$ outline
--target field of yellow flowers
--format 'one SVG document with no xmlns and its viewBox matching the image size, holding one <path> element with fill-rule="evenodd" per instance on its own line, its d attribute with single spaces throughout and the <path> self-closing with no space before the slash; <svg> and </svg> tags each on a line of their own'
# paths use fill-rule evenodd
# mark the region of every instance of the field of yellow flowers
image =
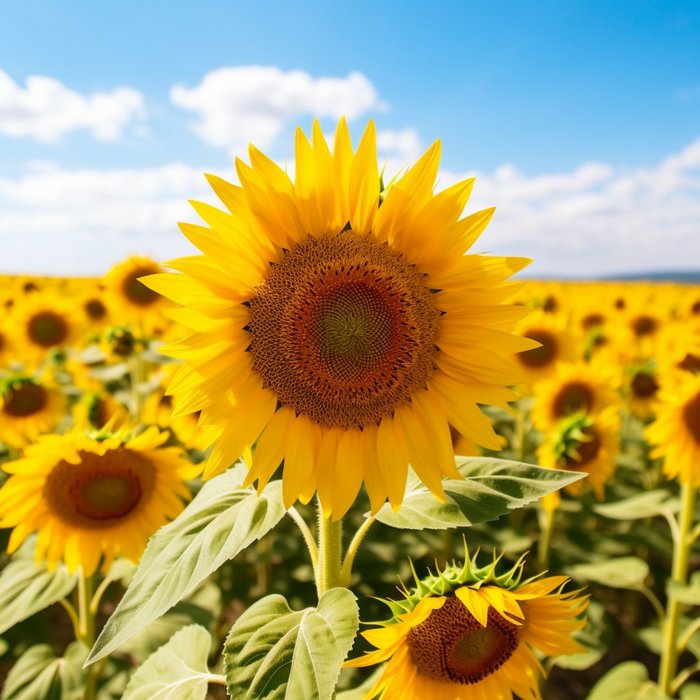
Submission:
<svg viewBox="0 0 700 700">
<path fill-rule="evenodd" d="M 372 508 L 364 490 L 346 518 L 345 530 L 358 532 L 346 545 L 345 582 L 358 593 L 362 620 L 386 619 L 384 598 L 397 600 L 396 582 L 408 587 L 404 603 L 390 603 L 394 621 L 405 626 L 412 661 L 434 680 L 452 672 L 424 654 L 410 631 L 428 592 L 487 590 L 490 581 L 516 593 L 488 599 L 503 615 L 498 625 L 482 625 L 492 636 L 471 637 L 471 651 L 460 661 L 470 698 L 563 698 L 616 699 L 700 698 L 700 685 L 692 680 L 700 667 L 700 578 L 689 573 L 700 560 L 695 544 L 700 532 L 694 498 L 700 470 L 700 288 L 676 285 L 530 282 L 514 286 L 510 303 L 531 309 L 515 332 L 540 344 L 512 356 L 523 374 L 512 373 L 517 400 L 482 408 L 499 441 L 485 449 L 453 427 L 452 442 L 458 465 L 480 464 L 486 475 L 490 457 L 587 475 L 560 490 L 527 490 L 526 478 L 489 491 L 488 479 L 461 490 L 456 480 L 446 482 L 447 504 L 425 505 L 430 494 L 410 477 L 402 508 Z M 174 571 L 188 555 L 191 567 L 170 577 L 166 594 L 134 570 L 150 537 L 179 515 L 194 495 L 214 504 L 218 489 L 202 488 L 201 474 L 212 443 L 193 392 L 185 407 L 173 405 L 169 383 L 188 383 L 181 361 L 159 351 L 190 333 L 183 310 L 138 280 L 161 270 L 150 258 L 130 258 L 101 279 L 0 277 L 0 540 L 0 677 L 4 682 L 2 698 L 182 698 L 227 697 L 264 698 L 321 698 L 322 692 L 265 666 L 259 650 L 233 671 L 227 655 L 245 656 L 253 631 L 251 614 L 263 596 L 276 595 L 265 620 L 295 618 L 267 630 L 263 648 L 269 657 L 301 654 L 297 628 L 306 624 L 296 611 L 314 603 L 315 548 L 310 505 L 285 508 L 270 494 L 263 513 L 256 513 L 239 466 L 220 476 L 238 484 L 240 492 L 216 512 L 236 515 L 210 532 L 191 515 L 190 529 L 171 530 L 166 541 L 151 538 L 147 558 L 185 538 L 184 548 L 167 561 Z M 532 687 L 512 677 L 507 685 L 483 685 L 504 662 L 527 634 L 548 678 Z M 340 676 L 337 700 L 362 700 L 380 678 L 350 662 Z M 340 662 L 353 644 L 354 632 L 340 643 L 311 625 L 312 617 L 333 621 L 330 603 L 309 617 L 310 648 L 337 643 Z M 514 624 L 518 599 L 542 615 L 523 630 Z M 112 628 L 107 621 L 127 589 L 141 593 Z M 82 669 L 87 653 L 104 627 L 110 633 L 97 663 Z M 444 634 L 454 597 L 446 596 L 443 618 L 432 612 L 431 635 Z M 367 633 L 367 641 L 383 650 L 391 637 Z M 578 585 L 585 593 L 560 592 L 568 576 Z M 512 584 L 548 571 L 547 577 L 519 588 Z M 479 620 L 478 595 L 467 609 Z M 287 695 L 294 682 L 308 694 Z M 245 518 L 256 525 L 234 535 Z M 529 660 L 523 655 L 518 671 L 528 673 Z M 255 446 L 242 459 L 255 465 Z M 377 653 L 377 662 L 388 661 L 392 653 Z M 565 644 L 556 632 L 572 633 Z"/>
</svg>

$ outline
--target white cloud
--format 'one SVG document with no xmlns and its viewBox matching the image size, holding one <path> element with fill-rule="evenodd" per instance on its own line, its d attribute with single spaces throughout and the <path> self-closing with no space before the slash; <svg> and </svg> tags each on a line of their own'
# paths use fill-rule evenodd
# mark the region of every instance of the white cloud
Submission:
<svg viewBox="0 0 700 700">
<path fill-rule="evenodd" d="M 420 138 L 416 129 L 408 127 L 401 130 L 384 130 L 377 132 L 377 148 L 382 165 L 386 159 L 386 174 L 392 174 L 400 171 L 407 166 L 413 164 L 422 154 L 423 150 Z M 391 175 L 384 179 L 389 180 Z"/>
<path fill-rule="evenodd" d="M 190 89 L 177 84 L 169 91 L 172 102 L 179 107 L 197 113 L 201 119 L 191 127 L 207 144 L 228 148 L 232 155 L 242 155 L 250 142 L 265 150 L 272 144 L 289 119 L 303 114 L 339 118 L 344 115 L 351 121 L 368 110 L 384 108 L 373 83 L 361 73 L 354 71 L 344 78 L 332 77 L 314 78 L 303 70 L 282 71 L 279 67 L 254 65 L 222 68 L 207 73 L 197 87 Z"/>
<path fill-rule="evenodd" d="M 676 154 L 670 155 L 654 168 L 624 169 L 598 163 L 586 163 L 572 172 L 528 177 L 510 164 L 502 166 L 491 175 L 476 173 L 441 173 L 440 187 L 445 187 L 466 176 L 476 175 L 477 179 L 469 211 L 496 205 L 497 212 L 480 245 L 496 251 L 536 258 L 529 274 L 582 276 L 663 269 L 698 269 L 700 262 L 700 138 Z"/>
<path fill-rule="evenodd" d="M 655 167 L 624 169 L 598 163 L 585 163 L 571 172 L 528 177 L 511 165 L 503 165 L 492 174 L 440 172 L 440 189 L 473 174 L 478 175 L 468 212 L 497 205 L 497 214 L 475 249 L 536 258 L 532 274 L 587 276 L 611 273 L 700 267 L 700 138 L 676 154 L 671 154 Z M 24 175 L 16 179 L 0 178 L 0 248 L 3 252 L 0 271 L 66 274 L 100 274 L 129 253 L 149 253 L 162 260 L 189 253 L 194 250 L 176 228 L 176 221 L 198 221 L 186 199 L 216 201 L 202 174 L 204 169 L 180 163 L 139 170 L 65 170 L 48 161 L 32 161 Z M 235 182 L 233 169 L 215 173 Z"/>
<path fill-rule="evenodd" d="M 130 88 L 118 87 L 108 93 L 96 93 L 84 96 L 68 88 L 56 79 L 44 76 L 29 76 L 26 81 L 26 88 L 22 88 L 8 75 L 0 69 L 0 133 L 10 137 L 30 137 L 45 143 L 56 143 L 67 133 L 81 129 L 90 131 L 95 138 L 102 141 L 117 141 L 122 135 L 124 130 L 136 120 L 145 118 L 146 114 L 144 99 L 140 92 Z"/>
</svg>

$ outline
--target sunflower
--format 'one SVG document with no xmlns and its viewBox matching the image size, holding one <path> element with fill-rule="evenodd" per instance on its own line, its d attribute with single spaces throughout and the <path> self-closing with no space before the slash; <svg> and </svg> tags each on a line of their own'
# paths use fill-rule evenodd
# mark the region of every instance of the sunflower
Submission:
<svg viewBox="0 0 700 700">
<path fill-rule="evenodd" d="M 537 451 L 539 463 L 543 467 L 588 473 L 587 479 L 570 484 L 566 488 L 571 493 L 578 496 L 586 486 L 591 488 L 599 500 L 603 499 L 605 486 L 616 470 L 615 456 L 620 452 L 619 428 L 620 430 L 619 408 L 614 405 L 606 408 L 596 416 L 591 416 L 582 411 L 570 415 L 560 420 L 554 429 L 547 433 L 543 442 Z"/>
<path fill-rule="evenodd" d="M 26 443 L 35 441 L 40 434 L 52 431 L 61 420 L 65 412 L 65 399 L 60 393 L 32 378 L 22 374 L 0 379 L 0 440 L 13 447 L 23 447 Z"/>
<path fill-rule="evenodd" d="M 7 366 L 18 359 L 18 355 L 12 334 L 4 330 L 9 327 L 10 321 L 10 314 L 0 303 L 0 368 L 8 367 Z"/>
<path fill-rule="evenodd" d="M 65 348 L 74 343 L 79 334 L 80 323 L 76 317 L 73 304 L 61 296 L 47 292 L 35 292 L 28 295 L 15 305 L 8 325 L 20 350 L 18 358 L 28 365 L 34 365 L 44 360 L 52 348 Z"/>
<path fill-rule="evenodd" d="M 536 342 L 538 346 L 514 356 L 524 373 L 528 381 L 532 382 L 550 375 L 557 363 L 561 361 L 572 361 L 576 359 L 576 345 L 574 335 L 568 330 L 566 317 L 547 313 L 541 310 L 535 312 L 519 326 L 518 332 Z"/>
<path fill-rule="evenodd" d="M 533 390 L 535 401 L 532 411 L 533 424 L 540 430 L 545 431 L 553 429 L 562 418 L 582 410 L 591 415 L 595 415 L 608 406 L 619 403 L 619 382 L 615 368 L 605 364 L 577 362 L 578 363 L 557 363 L 551 376 L 536 383 Z"/>
<path fill-rule="evenodd" d="M 325 515 L 338 519 L 347 511 L 365 481 L 374 513 L 388 499 L 396 508 L 402 501 L 409 462 L 437 498 L 444 498 L 442 476 L 461 478 L 455 467 L 449 425 L 478 444 L 498 450 L 499 442 L 478 404 L 503 406 L 517 397 L 508 387 L 519 382 L 522 374 L 508 360 L 514 353 L 534 347 L 534 343 L 510 332 L 529 310 L 502 304 L 522 285 L 504 282 L 530 261 L 465 253 L 488 225 L 493 209 L 460 218 L 474 183 L 471 178 L 435 195 L 433 191 L 440 157 L 440 142 L 436 142 L 407 173 L 380 194 L 374 125 L 370 122 L 355 154 L 344 119 L 339 122 L 332 155 L 316 120 L 311 142 L 297 129 L 295 182 L 280 168 L 251 145 L 251 166 L 236 160 L 241 188 L 209 175 L 208 180 L 230 212 L 195 202 L 193 206 L 209 227 L 181 224 L 182 232 L 205 254 L 166 263 L 183 274 L 161 274 L 144 280 L 144 284 L 187 307 L 170 316 L 195 332 L 161 351 L 185 360 L 169 387 L 178 415 L 200 411 L 206 446 L 215 442 L 204 476 L 208 478 L 226 469 L 249 447 L 258 442 L 248 480 L 262 489 L 284 459 L 283 488 L 285 505 L 308 500 L 318 491 Z"/>
<path fill-rule="evenodd" d="M 670 324 L 665 328 L 659 339 L 658 346 L 658 359 L 661 373 L 667 376 L 675 376 L 675 370 L 682 370 L 686 372 L 696 373 L 700 372 L 700 321 L 693 319 L 692 320 Z"/>
<path fill-rule="evenodd" d="M 646 419 L 653 415 L 659 389 L 659 377 L 654 362 L 649 362 L 642 364 L 636 364 L 629 367 L 626 373 L 625 390 L 629 410 L 640 419 Z"/>
<path fill-rule="evenodd" d="M 110 324 L 111 320 L 110 310 L 107 303 L 104 286 L 96 284 L 85 291 L 75 300 L 80 309 L 83 321 L 84 330 L 94 333 L 99 331 Z"/>
<path fill-rule="evenodd" d="M 633 345 L 629 348 L 628 357 L 635 357 L 641 359 L 652 358 L 655 354 L 657 342 L 665 324 L 666 316 L 663 312 L 659 303 L 652 298 L 644 300 L 638 298 L 635 304 L 629 304 L 626 313 L 626 324 L 633 337 Z"/>
<path fill-rule="evenodd" d="M 13 528 L 7 551 L 14 552 L 30 533 L 38 532 L 36 555 L 38 563 L 45 559 L 50 569 L 62 560 L 71 572 L 82 566 L 86 576 L 95 572 L 103 556 L 102 571 L 109 567 L 117 554 L 136 562 L 140 557 L 150 536 L 161 526 L 181 512 L 191 493 L 184 482 L 197 474 L 199 469 L 186 460 L 178 448 L 160 448 L 170 435 L 153 427 L 136 437 L 107 433 L 92 437 L 82 432 L 42 436 L 37 443 L 27 448 L 22 459 L 3 465 L 3 470 L 12 474 L 0 490 L 0 527 Z"/>
<path fill-rule="evenodd" d="M 164 323 L 163 309 L 169 304 L 160 294 L 142 283 L 139 278 L 161 272 L 161 267 L 150 258 L 133 256 L 113 267 L 102 281 L 105 289 L 103 302 L 111 311 L 116 321 L 125 324 L 136 322 L 149 334 Z"/>
<path fill-rule="evenodd" d="M 664 458 L 664 472 L 670 479 L 678 477 L 682 483 L 689 483 L 695 487 L 700 486 L 700 375 L 677 371 L 671 375 L 663 378 L 658 396 L 656 419 L 645 431 L 645 435 L 650 444 L 658 446 L 651 452 L 651 458 Z"/>
<path fill-rule="evenodd" d="M 128 411 L 124 405 L 118 401 L 107 391 L 85 392 L 73 407 L 73 421 L 75 426 L 83 430 L 101 430 L 112 421 L 116 421 L 112 425 L 123 423 L 128 418 Z"/>
<path fill-rule="evenodd" d="M 369 700 L 381 694 L 382 700 L 513 700 L 514 694 L 523 700 L 542 700 L 537 681 L 543 670 L 533 650 L 548 656 L 570 655 L 587 651 L 570 636 L 584 627 L 586 619 L 577 619 L 587 608 L 587 599 L 576 592 L 563 593 L 568 578 L 561 576 L 544 578 L 521 585 L 522 563 L 518 563 L 513 571 L 499 578 L 495 574 L 495 564 L 478 570 L 469 560 L 463 568 L 449 567 L 444 571 L 419 581 L 414 591 L 405 591 L 405 602 L 387 601 L 395 616 L 380 628 L 362 634 L 377 650 L 345 663 L 345 667 L 362 667 L 388 662 L 380 678 L 364 700 Z"/>
</svg>

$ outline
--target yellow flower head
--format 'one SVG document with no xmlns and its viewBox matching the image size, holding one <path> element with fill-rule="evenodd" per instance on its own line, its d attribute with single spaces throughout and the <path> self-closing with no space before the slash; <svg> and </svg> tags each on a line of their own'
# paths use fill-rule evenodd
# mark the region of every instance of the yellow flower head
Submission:
<svg viewBox="0 0 700 700">
<path fill-rule="evenodd" d="M 378 650 L 345 663 L 345 667 L 362 667 L 387 662 L 384 672 L 365 700 L 381 695 L 382 700 L 513 700 L 514 694 L 525 700 L 541 700 L 538 682 L 543 670 L 532 649 L 549 656 L 583 653 L 585 649 L 570 636 L 585 626 L 585 619 L 578 619 L 587 608 L 587 600 L 576 592 L 564 594 L 563 589 L 568 580 L 565 576 L 551 577 L 520 584 L 520 564 L 507 576 L 496 577 L 492 567 L 476 571 L 469 562 L 463 569 L 452 568 L 419 582 L 413 593 L 407 592 L 405 603 L 389 602 L 395 617 L 380 629 L 364 632 L 363 636 Z"/>
<path fill-rule="evenodd" d="M 583 411 L 566 416 L 547 434 L 537 453 L 540 465 L 547 468 L 560 469 L 588 473 L 587 477 L 566 487 L 570 493 L 579 494 L 586 486 L 591 488 L 599 500 L 604 499 L 604 487 L 616 470 L 615 456 L 620 453 L 619 432 L 620 426 L 618 405 L 611 405 L 595 416 L 588 415 Z M 547 503 L 554 506 L 558 503 L 558 493 L 550 496 Z"/>
<path fill-rule="evenodd" d="M 27 443 L 35 441 L 41 434 L 54 430 L 64 415 L 66 403 L 64 397 L 57 391 L 43 383 L 24 375 L 15 375 L 0 380 L 0 441 L 12 446 L 21 448 Z"/>
<path fill-rule="evenodd" d="M 608 406 L 619 404 L 619 379 L 615 372 L 616 368 L 597 362 L 590 364 L 579 362 L 577 363 L 558 363 L 550 377 L 539 381 L 534 386 L 535 402 L 532 411 L 532 419 L 536 428 L 542 431 L 552 430 L 561 419 L 583 410 L 590 415 L 596 415 Z"/>
<path fill-rule="evenodd" d="M 86 575 L 93 574 L 104 556 L 102 570 L 107 570 L 117 553 L 137 563 L 150 536 L 161 526 L 181 512 L 190 493 L 184 481 L 197 475 L 199 469 L 191 464 L 177 448 L 160 448 L 170 435 L 153 427 L 136 437 L 114 434 L 90 436 L 80 432 L 63 435 L 46 435 L 27 448 L 23 458 L 3 465 L 3 470 L 12 474 L 0 490 L 0 527 L 13 527 L 8 550 L 13 553 L 32 532 L 38 532 L 36 555 L 38 563 L 45 559 L 50 569 L 63 559 L 70 572 L 82 567 Z"/>
<path fill-rule="evenodd" d="M 645 436 L 650 443 L 657 446 L 651 453 L 652 458 L 664 458 L 664 473 L 671 479 L 677 477 L 683 483 L 688 483 L 695 487 L 700 487 L 700 375 L 677 371 L 671 375 L 662 378 L 655 420 L 645 431 Z"/>
<path fill-rule="evenodd" d="M 163 274 L 145 279 L 143 283 L 186 307 L 171 316 L 194 331 L 189 337 L 162 350 L 185 361 L 169 387 L 178 414 L 200 411 L 206 444 L 215 443 L 205 474 L 207 478 L 227 469 L 248 447 L 257 444 L 248 481 L 264 486 L 284 459 L 283 490 L 287 507 L 298 498 L 307 503 L 318 490 L 325 515 L 339 518 L 348 510 L 364 481 L 375 513 L 387 498 L 396 508 L 402 501 L 409 462 L 436 496 L 443 499 L 442 476 L 460 478 L 455 466 L 449 425 L 480 445 L 499 450 L 499 442 L 478 404 L 505 406 L 516 397 L 509 388 L 522 377 L 507 358 L 535 344 L 510 332 L 529 310 L 502 304 L 521 286 L 504 283 L 529 260 L 465 254 L 491 220 L 492 209 L 460 218 L 472 188 L 472 178 L 434 194 L 441 145 L 437 141 L 409 171 L 380 194 L 374 126 L 371 121 L 355 153 L 344 120 L 340 121 L 332 153 L 316 121 L 311 143 L 297 130 L 294 183 L 284 171 L 251 145 L 250 166 L 237 159 L 240 188 L 210 175 L 208 180 L 229 211 L 193 203 L 208 227 L 181 224 L 182 232 L 205 254 L 166 263 L 183 274 Z"/>
</svg>

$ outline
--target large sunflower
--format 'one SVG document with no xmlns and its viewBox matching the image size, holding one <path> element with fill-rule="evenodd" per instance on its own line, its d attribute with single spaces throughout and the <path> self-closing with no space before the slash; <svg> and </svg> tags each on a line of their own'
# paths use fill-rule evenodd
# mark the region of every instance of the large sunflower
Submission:
<svg viewBox="0 0 700 700">
<path fill-rule="evenodd" d="M 473 185 L 471 178 L 434 195 L 441 145 L 437 141 L 407 173 L 380 195 L 374 125 L 370 122 L 355 154 L 344 119 L 339 122 L 332 154 L 316 121 L 311 142 L 297 130 L 295 181 L 254 147 L 250 148 L 251 166 L 236 160 L 241 187 L 207 176 L 229 212 L 196 202 L 194 208 L 210 227 L 181 224 L 182 231 L 204 254 L 167 263 L 182 274 L 160 274 L 143 283 L 186 307 L 171 316 L 195 331 L 181 342 L 167 346 L 166 353 L 186 360 L 168 389 L 175 398 L 175 415 L 201 411 L 206 444 L 216 442 L 204 476 L 219 474 L 258 440 L 248 482 L 258 479 L 261 489 L 284 459 L 283 490 L 287 507 L 299 498 L 307 502 L 318 489 L 325 516 L 341 517 L 352 504 L 364 480 L 375 512 L 387 498 L 396 508 L 402 501 L 409 462 L 436 497 L 443 498 L 442 475 L 460 478 L 454 462 L 449 425 L 480 445 L 499 450 L 499 442 L 478 404 L 504 406 L 516 397 L 508 387 L 522 378 L 507 358 L 535 344 L 510 332 L 528 309 L 502 305 L 520 286 L 504 281 L 530 261 L 465 253 L 491 220 L 492 209 L 460 219 Z"/>
<path fill-rule="evenodd" d="M 682 483 L 689 483 L 695 487 L 700 487 L 700 375 L 679 371 L 662 379 L 655 421 L 645 430 L 645 436 L 650 443 L 657 446 L 651 453 L 652 458 L 664 458 L 664 472 L 670 479 L 678 477 Z"/>
<path fill-rule="evenodd" d="M 86 575 L 93 573 L 104 555 L 102 569 L 106 571 L 117 554 L 138 562 L 150 536 L 161 526 L 181 512 L 191 493 L 183 481 L 195 477 L 199 469 L 187 461 L 178 448 L 160 448 L 170 434 L 152 427 L 133 439 L 118 434 L 96 439 L 79 432 L 63 435 L 47 435 L 26 449 L 23 459 L 3 465 L 3 470 L 12 474 L 0 490 L 0 527 L 13 527 L 7 551 L 14 552 L 30 533 L 38 531 L 36 561 L 46 560 L 50 569 L 62 560 L 71 572 L 81 565 Z"/>
<path fill-rule="evenodd" d="M 615 372 L 617 368 L 596 362 L 591 364 L 579 363 L 558 363 L 551 376 L 536 383 L 534 387 L 535 401 L 532 412 L 533 423 L 540 431 L 552 430 L 561 419 L 582 410 L 594 416 L 608 406 L 619 403 L 619 380 Z"/>
<path fill-rule="evenodd" d="M 14 375 L 0 381 L 0 440 L 13 447 L 22 447 L 27 443 L 35 441 L 41 434 L 54 430 L 64 415 L 66 402 L 63 396 L 56 390 L 25 375 Z"/>
<path fill-rule="evenodd" d="M 461 571 L 451 567 L 438 576 L 422 580 L 412 593 L 406 592 L 406 602 L 389 602 L 395 617 L 379 629 L 366 632 L 362 635 L 378 650 L 345 663 L 345 667 L 362 667 L 388 662 L 380 678 L 364 700 L 380 696 L 383 700 L 513 700 L 514 695 L 523 700 L 541 700 L 538 682 L 543 670 L 532 648 L 548 656 L 568 655 L 587 651 L 570 636 L 585 626 L 585 620 L 577 619 L 586 609 L 586 598 L 562 591 L 569 579 L 561 576 L 546 578 L 519 585 L 520 573 L 518 569 L 502 577 L 496 577 L 491 566 L 484 570 L 473 570 L 469 561 Z"/>
</svg>

